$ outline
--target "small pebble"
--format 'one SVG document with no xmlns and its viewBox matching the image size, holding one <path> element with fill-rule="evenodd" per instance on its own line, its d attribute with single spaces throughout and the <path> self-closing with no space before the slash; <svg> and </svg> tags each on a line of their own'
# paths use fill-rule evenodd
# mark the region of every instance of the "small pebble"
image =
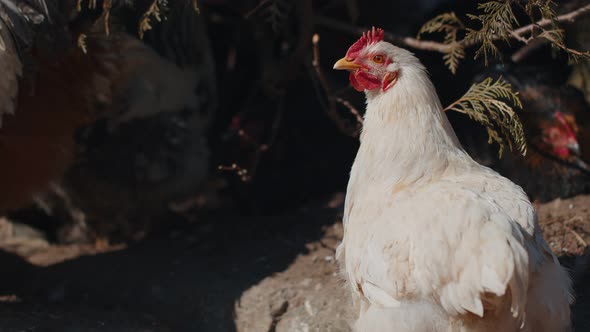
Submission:
<svg viewBox="0 0 590 332">
<path fill-rule="evenodd" d="M 310 316 L 314 316 L 314 312 L 310 302 L 309 300 L 306 300 L 304 304 L 305 309 Z"/>
<path fill-rule="evenodd" d="M 311 285 L 312 279 L 310 278 L 305 278 L 301 283 L 302 286 L 305 287 L 309 287 L 307 286 Z"/>
</svg>

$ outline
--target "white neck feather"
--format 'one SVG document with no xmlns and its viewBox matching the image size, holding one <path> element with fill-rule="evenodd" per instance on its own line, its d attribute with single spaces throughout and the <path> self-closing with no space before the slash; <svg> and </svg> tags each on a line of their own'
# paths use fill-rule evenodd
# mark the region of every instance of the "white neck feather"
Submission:
<svg viewBox="0 0 590 332">
<path fill-rule="evenodd" d="M 417 66 L 403 69 L 395 86 L 386 92 L 374 91 L 367 91 L 367 107 L 361 139 L 361 144 L 351 174 L 351 184 L 363 178 L 361 183 L 381 182 L 396 186 L 422 182 L 441 175 L 460 160 L 471 161 L 470 157 L 463 150 L 442 108 L 435 89 L 423 68 Z"/>
</svg>

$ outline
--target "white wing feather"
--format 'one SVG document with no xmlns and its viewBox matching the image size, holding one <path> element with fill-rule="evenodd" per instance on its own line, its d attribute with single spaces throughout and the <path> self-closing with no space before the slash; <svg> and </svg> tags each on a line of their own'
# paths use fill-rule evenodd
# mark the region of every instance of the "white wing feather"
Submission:
<svg viewBox="0 0 590 332">
<path fill-rule="evenodd" d="M 534 246 L 533 231 L 534 213 L 524 194 L 514 185 L 503 188 L 506 197 L 506 189 L 510 189 L 510 205 L 504 206 L 498 203 L 507 203 L 500 197 L 494 197 L 494 192 L 485 190 L 485 186 L 496 181 L 486 182 L 486 174 L 477 174 L 477 185 L 465 177 L 445 180 L 415 189 L 407 189 L 391 196 L 386 209 L 375 209 L 371 203 L 382 188 L 369 189 L 361 195 L 353 195 L 355 203 L 347 212 L 346 262 L 354 269 L 347 269 L 351 279 L 358 283 L 359 289 L 370 302 L 372 298 L 387 298 L 371 288 L 377 287 L 385 292 L 392 298 L 389 303 L 433 296 L 451 316 L 469 312 L 481 317 L 485 310 L 494 310 L 495 303 L 494 298 L 510 294 L 511 312 L 522 321 L 524 316 L 530 262 L 528 250 L 538 251 Z M 355 234 L 371 234 L 371 238 L 361 237 L 355 238 Z M 372 289 L 369 295 L 365 289 Z"/>
</svg>

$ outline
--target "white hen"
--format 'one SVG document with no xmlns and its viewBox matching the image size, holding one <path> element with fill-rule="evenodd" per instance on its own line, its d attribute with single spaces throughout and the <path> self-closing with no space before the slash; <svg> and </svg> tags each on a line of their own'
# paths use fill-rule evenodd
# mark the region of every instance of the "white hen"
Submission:
<svg viewBox="0 0 590 332">
<path fill-rule="evenodd" d="M 383 31 L 372 29 L 351 46 L 346 56 L 335 64 L 334 68 L 349 70 L 352 86 L 366 94 L 367 106 L 359 151 L 353 164 L 347 191 L 344 218 L 344 239 L 337 252 L 353 295 L 360 303 L 360 313 L 354 328 L 361 332 L 477 332 L 500 331 L 559 332 L 570 330 L 570 305 L 573 301 L 569 277 L 549 249 L 540 232 L 535 211 L 521 188 L 492 170 L 478 164 L 463 150 L 443 110 L 435 90 L 423 66 L 412 53 L 383 41 Z"/>
</svg>

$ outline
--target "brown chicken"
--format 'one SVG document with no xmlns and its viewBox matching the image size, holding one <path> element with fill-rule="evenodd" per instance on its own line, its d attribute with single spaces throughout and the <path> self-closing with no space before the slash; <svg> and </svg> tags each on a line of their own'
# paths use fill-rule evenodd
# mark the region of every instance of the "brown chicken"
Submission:
<svg viewBox="0 0 590 332">
<path fill-rule="evenodd" d="M 469 140 L 463 132 L 461 139 L 465 142 L 466 149 L 479 160 L 488 160 L 487 164 L 523 187 L 532 200 L 546 201 L 560 197 L 567 197 L 582 193 L 590 192 L 589 142 L 585 139 L 590 131 L 590 126 L 584 122 L 590 114 L 590 107 L 577 89 L 560 82 L 558 77 L 537 67 L 528 67 L 523 65 L 516 68 L 508 67 L 495 69 L 485 75 L 497 76 L 501 75 L 512 84 L 518 92 L 524 108 L 518 113 L 523 125 L 528 146 L 527 155 L 523 157 L 514 153 L 505 153 L 501 159 L 496 158 L 496 147 L 487 145 L 484 138 L 480 140 Z"/>
<path fill-rule="evenodd" d="M 57 10 L 50 22 L 38 23 L 42 27 L 51 26 L 68 46 L 62 53 L 46 45 L 54 36 L 43 29 L 31 29 L 32 37 L 21 42 L 15 26 L 3 36 L 10 52 L 0 53 L 0 68 L 11 69 L 12 74 L 0 81 L 0 98 L 6 100 L 4 109 L 0 109 L 5 124 L 0 129 L 0 158 L 9 161 L 0 166 L 0 183 L 5 184 L 0 199 L 0 212 L 12 211 L 36 202 L 44 214 L 55 215 L 61 224 L 57 237 L 61 242 L 89 241 L 99 233 L 124 233 L 126 238 L 136 233 L 145 233 L 146 221 L 167 209 L 167 202 L 195 192 L 202 183 L 208 171 L 208 150 L 205 137 L 208 121 L 215 106 L 215 73 L 203 23 L 195 13 L 190 2 L 180 2 L 166 7 L 166 20 L 153 26 L 142 41 L 135 35 L 137 26 L 127 27 L 127 22 L 136 22 L 135 13 L 112 7 L 108 35 L 99 10 L 89 13 L 72 11 L 71 1 L 63 0 L 61 12 L 74 13 L 66 19 L 60 18 Z M 31 64 L 23 69 L 21 63 Z"/>
<path fill-rule="evenodd" d="M 137 146 L 129 143 L 138 132 L 128 129 L 138 121 L 148 122 L 152 118 L 166 118 L 166 124 L 173 122 L 194 133 L 192 141 L 202 143 L 202 136 L 206 121 L 187 116 L 199 111 L 202 118 L 207 118 L 210 107 L 203 107 L 204 99 L 199 97 L 198 91 L 210 91 L 213 84 L 202 87 L 195 84 L 202 76 L 213 75 L 212 65 L 199 76 L 189 62 L 197 56 L 205 57 L 183 43 L 190 38 L 203 44 L 195 32 L 194 13 L 186 9 L 189 3 L 173 7 L 164 26 L 168 35 L 174 34 L 176 47 L 182 47 L 182 51 L 163 49 L 173 61 L 164 59 L 148 45 L 126 31 L 114 11 L 111 17 L 110 34 L 105 34 L 103 21 L 75 14 L 75 24 L 56 15 L 39 24 L 44 28 L 50 25 L 63 34 L 68 46 L 64 52 L 57 52 L 46 45 L 47 34 L 40 27 L 28 42 L 30 49 L 20 46 L 18 25 L 3 25 L 1 31 L 7 50 L 0 52 L 0 68 L 5 69 L 8 74 L 0 80 L 0 94 L 4 107 L 0 112 L 3 117 L 3 125 L 0 129 L 0 158 L 6 161 L 0 167 L 0 182 L 4 185 L 0 198 L 0 211 L 12 210 L 30 203 L 33 197 L 47 189 L 52 181 L 58 182 L 72 165 L 76 165 L 76 171 L 66 177 L 66 186 L 82 198 L 97 201 L 88 194 L 88 186 L 80 183 L 92 178 L 93 183 L 108 186 L 113 193 L 120 193 L 124 185 L 101 173 L 103 161 L 116 164 L 127 172 L 126 163 L 122 158 L 132 155 Z M 171 152 L 168 148 L 165 162 L 175 159 L 202 158 L 183 148 L 175 147 Z M 183 179 L 182 183 L 166 183 L 167 191 L 173 193 L 199 181 Z M 21 63 L 30 58 L 34 66 L 22 72 Z M 82 31 L 86 36 L 84 50 L 78 42 L 78 37 Z M 199 171 L 199 180 L 207 169 L 194 164 L 191 168 Z M 151 40 L 160 40 L 155 34 L 163 31 L 156 29 L 154 33 L 145 37 Z M 34 24 L 23 18 L 21 26 L 27 28 Z M 154 142 L 148 152 L 158 152 L 158 143 Z M 113 150 L 121 150 L 124 155 L 115 160 L 105 160 L 121 153 Z M 80 158 L 95 160 L 95 164 L 80 163 Z M 3 3 L 13 0 L 1 0 L 0 10 L 10 11 Z M 157 128 L 150 136 L 155 139 L 161 136 Z M 158 167 L 147 157 L 147 167 Z M 137 174 L 117 174 L 127 179 Z M 96 137 L 105 122 L 108 128 Z M 184 156 L 170 156 L 180 150 Z M 186 64 L 182 69 L 173 62 Z M 174 175 L 185 173 L 176 168 Z M 149 139 L 142 134 L 141 139 L 148 143 Z M 150 130 L 145 124 L 142 130 Z M 211 83 L 208 77 L 204 82 Z M 67 30 L 73 26 L 74 31 Z"/>
<path fill-rule="evenodd" d="M 30 52 L 35 61 L 36 69 L 18 83 L 15 79 L 20 73 L 20 61 L 15 56 L 18 51 L 14 41 L 7 34 L 3 33 L 6 50 L 0 53 L 0 62 L 7 67 L 9 75 L 3 78 L 1 95 L 3 104 L 8 100 L 8 108 L 3 110 L 2 125 L 0 129 L 0 157 L 4 161 L 0 166 L 0 181 L 3 187 L 0 196 L 0 211 L 15 209 L 29 203 L 34 195 L 46 189 L 50 181 L 59 178 L 72 162 L 74 151 L 74 134 L 76 129 L 94 120 L 107 108 L 112 90 L 112 82 L 116 80 L 117 70 L 116 61 L 111 61 L 103 55 L 116 51 L 116 43 L 106 42 L 98 34 L 88 39 L 88 46 L 94 50 L 91 54 L 84 54 L 81 49 L 72 44 L 63 54 L 55 55 L 33 46 Z M 12 94 L 15 96 L 15 107 L 10 104 Z M 2 31 L 6 31 L 4 24 Z"/>
</svg>

